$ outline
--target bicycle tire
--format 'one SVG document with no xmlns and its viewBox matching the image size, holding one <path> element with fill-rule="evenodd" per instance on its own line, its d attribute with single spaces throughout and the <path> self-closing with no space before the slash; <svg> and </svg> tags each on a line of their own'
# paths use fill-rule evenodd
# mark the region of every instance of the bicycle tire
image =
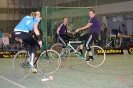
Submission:
<svg viewBox="0 0 133 88">
<path fill-rule="evenodd" d="M 63 45 L 61 43 L 58 43 L 54 44 L 51 48 L 51 49 L 57 51 L 60 55 Z"/>
<path fill-rule="evenodd" d="M 94 61 L 86 62 L 89 66 L 93 67 L 97 67 L 101 66 L 104 62 L 106 58 L 106 55 L 104 51 L 101 47 L 97 46 L 91 46 L 91 49 L 94 50 L 93 57 Z M 88 56 L 90 55 L 87 55 L 87 51 L 86 50 L 85 57 L 86 59 L 90 58 Z M 99 50 L 100 54 L 98 52 Z M 93 51 L 92 50 L 92 52 L 93 52 Z M 95 53 L 95 54 L 94 55 L 94 53 Z M 98 57 L 98 58 L 97 59 L 97 57 Z"/>
<path fill-rule="evenodd" d="M 19 51 L 15 54 L 13 59 L 12 62 L 12 71 L 15 77 L 20 78 L 18 79 L 23 79 L 27 77 L 29 74 L 31 70 L 29 67 L 30 66 L 27 66 L 28 61 L 27 58 L 28 55 L 26 50 L 21 50 Z M 24 72 L 24 74 L 25 75 L 22 75 L 21 71 Z M 20 73 L 17 72 L 17 70 L 20 70 Z M 20 63 L 17 62 L 20 61 Z M 24 70 L 25 71 L 27 72 L 25 73 Z M 23 57 L 24 55 L 24 59 Z M 24 60 L 24 61 L 23 62 L 23 60 Z M 21 67 L 18 67 L 19 66 Z"/>
<path fill-rule="evenodd" d="M 61 62 L 61 59 L 59 54 L 57 54 L 59 53 L 54 50 L 47 50 L 48 57 L 47 55 L 46 57 L 46 51 L 43 51 L 38 58 L 37 63 L 37 69 L 38 69 L 40 73 L 47 75 L 52 74 L 57 71 L 60 66 Z M 50 70 L 50 68 L 53 68 L 53 70 Z M 55 62 L 58 64 L 53 63 Z"/>
<path fill-rule="evenodd" d="M 70 50 L 67 48 L 63 48 L 60 54 L 61 60 L 61 66 L 59 67 L 63 68 L 67 65 L 70 59 Z"/>
<path fill-rule="evenodd" d="M 63 45 L 61 43 L 57 43 L 55 44 L 50 48 L 53 50 L 57 51 L 59 54 L 61 58 L 61 63 L 60 67 L 63 68 L 68 64 L 70 57 L 70 50 L 69 49 L 63 48 L 62 49 Z M 66 53 L 69 53 L 64 56 L 62 56 L 62 54 L 64 51 L 64 49 L 67 49 L 65 50 L 69 52 Z"/>
</svg>

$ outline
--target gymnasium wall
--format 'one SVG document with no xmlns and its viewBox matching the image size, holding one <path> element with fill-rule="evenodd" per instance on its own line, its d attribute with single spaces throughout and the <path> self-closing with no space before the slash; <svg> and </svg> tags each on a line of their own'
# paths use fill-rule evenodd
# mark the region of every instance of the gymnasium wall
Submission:
<svg viewBox="0 0 133 88">
<path fill-rule="evenodd" d="M 0 0 L 0 29 L 3 29 L 1 28 L 6 29 L 6 28 L 7 24 L 6 26 L 7 20 L 6 22 L 7 18 L 7 0 Z"/>
<path fill-rule="evenodd" d="M 80 0 L 75 0 L 77 1 L 72 1 L 68 3 L 56 4 L 56 6 L 72 7 L 92 7 L 96 12 L 98 18 L 100 19 L 101 23 L 105 21 L 103 21 L 103 16 L 109 17 L 112 16 L 133 16 L 133 0 L 82 0 L 84 1 Z M 130 26 L 132 25 L 125 25 L 128 27 L 129 31 L 128 30 L 129 34 L 130 36 L 133 31 L 133 27 Z M 129 21 L 125 22 L 125 24 L 132 24 L 132 20 L 127 20 Z M 121 25 L 120 23 L 119 27 Z M 109 28 L 114 28 L 112 27 L 111 27 Z M 110 26 L 113 24 L 109 25 Z M 119 28 L 118 26 L 117 29 Z"/>
<path fill-rule="evenodd" d="M 68 3 L 63 2 L 60 4 L 56 4 L 56 2 L 54 6 L 58 6 L 69 7 L 91 7 L 95 9 L 97 14 L 99 15 L 97 16 L 100 16 L 101 21 L 102 19 L 101 17 L 104 15 L 129 15 L 127 14 L 133 15 L 133 9 L 132 11 L 133 5 L 133 0 L 74 0 L 76 1 L 71 1 Z"/>
<path fill-rule="evenodd" d="M 77 0 L 43 0 L 43 6 L 50 6 L 54 5 L 54 6 L 59 4 L 72 2 Z"/>
<path fill-rule="evenodd" d="M 91 6 L 96 10 L 97 14 L 106 14 L 113 13 L 124 12 L 122 13 L 126 12 L 133 11 L 133 1 L 128 1 L 124 2 L 116 3 L 103 5 L 95 6 Z"/>
<path fill-rule="evenodd" d="M 123 15 L 133 15 L 133 10 L 132 12 L 133 4 L 133 0 L 39 0 L 39 3 L 38 0 L 31 0 L 34 1 L 30 4 L 32 4 L 32 7 L 37 8 L 40 6 L 40 7 L 43 6 L 55 6 L 70 7 L 91 7 L 95 9 L 98 17 L 101 21 L 102 23 L 102 17 L 105 16 Z M 7 0 L 0 0 L 0 29 L 2 28 L 6 30 L 8 30 L 6 24 L 7 26 Z M 12 22 L 13 21 L 9 22 L 12 23 Z M 16 23 L 18 22 L 17 20 Z"/>
</svg>

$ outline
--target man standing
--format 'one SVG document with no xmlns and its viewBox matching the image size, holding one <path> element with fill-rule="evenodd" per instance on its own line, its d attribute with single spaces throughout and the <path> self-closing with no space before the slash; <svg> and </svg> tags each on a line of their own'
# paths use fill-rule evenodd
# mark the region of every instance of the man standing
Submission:
<svg viewBox="0 0 133 88">
<path fill-rule="evenodd" d="M 106 43 L 107 33 L 108 30 L 105 24 L 106 23 L 103 23 L 101 29 L 100 33 L 101 37 L 100 35 L 101 39 L 101 46 L 104 47 L 105 47 Z"/>
</svg>

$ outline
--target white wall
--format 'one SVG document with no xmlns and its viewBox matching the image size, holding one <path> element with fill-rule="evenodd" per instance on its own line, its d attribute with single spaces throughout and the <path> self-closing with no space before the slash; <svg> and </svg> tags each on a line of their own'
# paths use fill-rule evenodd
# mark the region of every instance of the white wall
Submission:
<svg viewBox="0 0 133 88">
<path fill-rule="evenodd" d="M 122 31 L 122 24 L 126 24 L 125 25 L 127 29 L 128 35 L 131 35 L 133 32 L 133 20 L 124 20 L 121 22 L 118 21 L 114 22 L 110 19 L 107 19 L 107 25 L 108 23 L 107 27 L 110 29 L 119 29 L 119 26 L 121 31 Z"/>
<path fill-rule="evenodd" d="M 133 27 L 132 23 L 133 25 L 133 20 L 127 20 L 127 25 L 128 35 L 131 35 L 133 32 Z"/>
<path fill-rule="evenodd" d="M 97 14 L 106 14 L 113 13 L 124 12 L 133 11 L 133 1 L 128 1 L 124 2 L 110 4 L 95 6 L 92 7 L 95 9 L 95 10 Z M 122 22 L 118 22 L 117 20 L 117 22 L 113 22 L 113 21 L 108 19 L 107 22 L 107 27 L 110 29 L 119 29 L 119 26 L 121 29 L 121 25 L 124 24 L 126 25 L 128 32 L 129 35 L 131 35 L 133 31 L 133 20 L 123 20 Z M 104 19 L 102 19 L 102 22 L 106 22 L 106 20 Z"/>
<path fill-rule="evenodd" d="M 0 20 L 7 20 L 7 14 L 0 14 Z"/>
<path fill-rule="evenodd" d="M 115 22 L 111 21 L 113 20 L 107 19 L 107 25 L 108 29 L 119 29 L 120 26 L 121 28 L 121 22 L 117 21 Z"/>
<path fill-rule="evenodd" d="M 111 13 L 124 12 L 129 11 L 133 11 L 133 1 L 125 1 L 127 2 L 123 2 L 111 4 L 102 5 L 96 6 L 92 6 L 95 10 L 97 14 L 102 14 Z"/>
<path fill-rule="evenodd" d="M 0 8 L 7 8 L 7 0 L 0 0 Z"/>
</svg>

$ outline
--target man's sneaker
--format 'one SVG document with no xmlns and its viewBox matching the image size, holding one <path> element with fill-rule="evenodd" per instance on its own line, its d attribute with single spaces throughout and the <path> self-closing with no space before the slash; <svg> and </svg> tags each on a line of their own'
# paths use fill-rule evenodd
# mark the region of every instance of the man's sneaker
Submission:
<svg viewBox="0 0 133 88">
<path fill-rule="evenodd" d="M 34 66 L 34 65 L 29 64 L 30 69 L 31 67 L 31 72 L 33 73 L 37 73 L 37 71 Z"/>
<path fill-rule="evenodd" d="M 89 58 L 90 59 L 86 59 L 86 63 L 87 62 L 95 61 L 93 59 Z"/>
</svg>

